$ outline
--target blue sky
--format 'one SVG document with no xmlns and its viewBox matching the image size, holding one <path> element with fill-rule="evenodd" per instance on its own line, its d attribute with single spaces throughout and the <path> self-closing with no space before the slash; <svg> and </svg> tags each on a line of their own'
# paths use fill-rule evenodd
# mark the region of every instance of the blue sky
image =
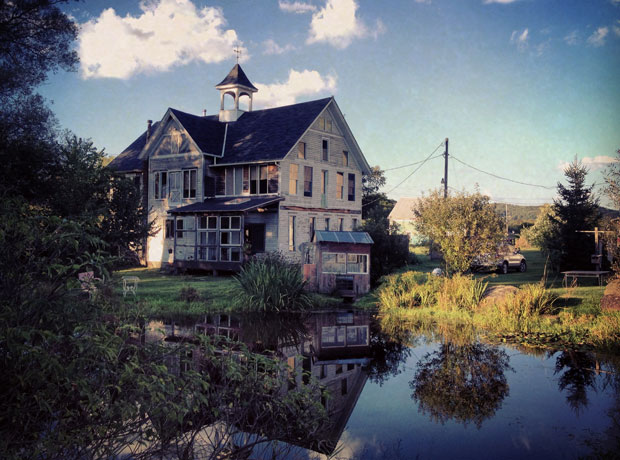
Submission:
<svg viewBox="0 0 620 460">
<path fill-rule="evenodd" d="M 259 88 L 255 106 L 269 107 L 334 95 L 369 163 L 387 170 L 389 196 L 417 196 L 439 186 L 443 173 L 443 158 L 432 158 L 403 182 L 418 166 L 390 169 L 426 159 L 447 136 L 450 140 L 449 186 L 472 192 L 476 184 L 495 201 L 536 205 L 554 198 L 557 181 L 563 179 L 562 166 L 577 157 L 590 167 L 589 181 L 602 182 L 601 172 L 615 157 L 620 145 L 620 0 L 427 0 L 377 1 L 368 0 L 246 1 L 161 0 L 149 1 L 88 1 L 63 6 L 81 27 L 77 47 L 81 60 L 79 72 L 54 74 L 39 91 L 50 100 L 62 127 L 89 138 L 110 155 L 117 155 L 145 129 L 147 119 L 160 120 L 169 106 L 192 113 L 217 113 L 220 95 L 214 88 L 235 63 L 234 45 L 242 48 L 241 63 L 251 81 Z M 519 185 L 476 171 L 469 166 L 500 176 L 549 188 Z"/>
</svg>

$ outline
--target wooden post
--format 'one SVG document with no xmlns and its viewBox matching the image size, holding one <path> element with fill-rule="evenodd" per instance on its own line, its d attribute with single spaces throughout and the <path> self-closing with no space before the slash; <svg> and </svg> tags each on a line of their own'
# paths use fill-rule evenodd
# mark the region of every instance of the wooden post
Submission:
<svg viewBox="0 0 620 460">
<path fill-rule="evenodd" d="M 444 172 L 444 198 L 447 198 L 448 190 L 448 155 L 449 157 L 448 151 L 448 147 L 449 141 L 447 137 L 445 140 L 445 151 L 444 155 L 445 159 Z"/>
</svg>

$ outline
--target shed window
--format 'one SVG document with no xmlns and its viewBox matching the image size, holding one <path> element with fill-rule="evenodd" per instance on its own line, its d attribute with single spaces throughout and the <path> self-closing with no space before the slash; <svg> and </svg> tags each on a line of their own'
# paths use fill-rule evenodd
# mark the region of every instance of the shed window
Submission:
<svg viewBox="0 0 620 460">
<path fill-rule="evenodd" d="M 368 254 L 324 253 L 322 254 L 322 273 L 351 274 L 368 274 Z"/>
</svg>

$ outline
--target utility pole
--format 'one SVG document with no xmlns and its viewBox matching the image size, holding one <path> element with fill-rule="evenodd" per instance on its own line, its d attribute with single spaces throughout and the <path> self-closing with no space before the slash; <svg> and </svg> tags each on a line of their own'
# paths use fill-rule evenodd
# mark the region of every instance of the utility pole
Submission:
<svg viewBox="0 0 620 460">
<path fill-rule="evenodd" d="M 506 230 L 506 234 L 507 236 L 509 232 L 508 219 L 508 211 L 507 202 L 505 205 L 505 220 Z"/>
<path fill-rule="evenodd" d="M 448 147 L 449 141 L 447 137 L 445 140 L 445 151 L 444 155 L 445 159 L 444 176 L 444 181 L 443 179 L 444 187 L 444 198 L 447 198 L 448 190 L 448 155 L 449 157 L 448 151 Z"/>
</svg>

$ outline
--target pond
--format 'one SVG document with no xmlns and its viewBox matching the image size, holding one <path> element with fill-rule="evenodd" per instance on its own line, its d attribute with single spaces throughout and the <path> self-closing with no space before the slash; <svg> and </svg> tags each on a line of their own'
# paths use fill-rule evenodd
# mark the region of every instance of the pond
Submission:
<svg viewBox="0 0 620 460">
<path fill-rule="evenodd" d="M 327 411 L 330 423 L 319 439 L 300 439 L 296 448 L 287 450 L 287 458 L 323 458 L 327 456 L 344 459 L 429 458 L 568 458 L 612 456 L 620 450 L 620 378 L 617 373 L 619 357 L 567 350 L 553 351 L 486 344 L 474 332 L 460 329 L 438 331 L 414 325 L 405 325 L 392 318 L 377 318 L 371 313 L 352 311 L 266 316 L 210 315 L 190 321 L 153 321 L 148 325 L 146 339 L 172 341 L 195 332 L 222 335 L 244 342 L 253 351 L 277 350 L 278 357 L 298 372 L 296 385 L 304 385 L 310 373 L 330 395 L 321 401 Z M 255 452 L 251 458 L 269 457 L 269 452 Z"/>
</svg>

